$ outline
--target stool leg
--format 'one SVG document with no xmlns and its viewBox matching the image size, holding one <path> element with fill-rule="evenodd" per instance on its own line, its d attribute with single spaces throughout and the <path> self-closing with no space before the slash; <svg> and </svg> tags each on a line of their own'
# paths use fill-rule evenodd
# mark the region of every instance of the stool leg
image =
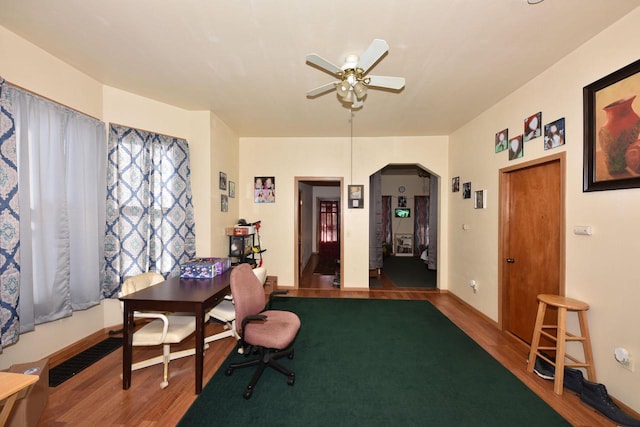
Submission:
<svg viewBox="0 0 640 427">
<path fill-rule="evenodd" d="M 563 395 L 564 364 L 565 366 L 566 336 L 566 318 L 567 312 L 566 308 L 560 307 L 558 309 L 557 334 L 555 370 L 554 385 L 554 392 L 559 395 Z"/>
<path fill-rule="evenodd" d="M 589 365 L 586 367 L 588 379 L 592 382 L 597 382 L 596 378 L 594 361 L 593 360 L 593 354 L 591 345 L 590 336 L 586 314 L 586 311 L 579 311 L 578 315 L 582 337 L 584 338 L 583 345 L 584 352 L 585 358 L 585 363 Z"/>
<path fill-rule="evenodd" d="M 538 310 L 532 340 L 527 368 L 527 372 L 533 372 L 538 350 L 542 327 L 544 320 L 546 309 L 547 304 L 543 302 L 539 302 Z"/>
</svg>

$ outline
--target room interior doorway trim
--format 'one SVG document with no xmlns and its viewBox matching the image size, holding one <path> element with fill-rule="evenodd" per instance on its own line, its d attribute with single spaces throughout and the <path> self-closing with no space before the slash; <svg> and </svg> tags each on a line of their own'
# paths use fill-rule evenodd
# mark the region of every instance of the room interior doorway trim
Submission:
<svg viewBox="0 0 640 427">
<path fill-rule="evenodd" d="M 526 249 L 526 252 L 535 254 L 536 263 L 550 266 L 551 270 L 532 270 L 539 286 L 554 286 L 554 291 L 564 296 L 565 290 L 566 262 L 566 217 L 566 152 L 560 152 L 499 170 L 499 188 L 498 267 L 498 324 L 501 330 L 509 329 L 508 313 L 509 307 L 509 287 L 518 285 L 509 283 L 514 267 L 531 269 L 528 257 L 524 261 L 524 267 L 510 252 L 509 243 L 515 241 L 515 246 L 519 246 L 518 242 L 527 241 L 535 246 L 538 239 L 519 239 L 517 233 L 542 234 L 549 236 L 554 246 L 541 251 L 537 248 Z M 534 185 L 526 184 L 528 177 L 519 178 L 512 184 L 513 179 L 524 174 L 530 177 L 539 177 L 539 188 L 535 190 L 539 197 L 530 201 L 534 213 L 534 220 L 527 224 L 526 230 L 512 223 L 522 199 L 513 195 L 520 190 L 513 188 L 538 188 Z M 527 304 L 537 306 L 537 289 L 529 289 L 528 285 L 536 285 L 534 284 L 523 284 L 531 296 Z M 557 188 L 550 184 L 543 185 L 542 181 L 554 182 L 546 177 L 552 175 L 557 177 Z M 545 206 L 539 199 L 546 199 L 544 192 L 549 195 L 548 206 L 542 209 L 537 206 Z M 536 231 L 536 220 L 545 230 Z M 543 218 L 551 213 L 555 213 L 556 218 Z M 548 168 L 555 164 L 557 172 Z M 547 263 L 541 258 L 551 256 Z M 548 228 L 545 224 L 554 224 Z M 555 283 L 541 284 L 550 281 Z"/>
<path fill-rule="evenodd" d="M 344 187 L 344 179 L 341 177 L 314 177 L 296 176 L 294 179 L 294 249 L 294 288 L 299 288 L 302 270 L 301 259 L 302 255 L 301 250 L 302 241 L 307 230 L 313 233 L 310 237 L 315 240 L 315 231 L 313 227 L 309 227 L 304 221 L 308 221 L 302 213 L 306 210 L 303 204 L 304 193 L 301 190 L 301 184 L 306 184 L 311 187 L 331 185 L 333 183 L 339 188 L 340 214 L 339 224 L 344 224 L 344 205 L 343 201 Z M 344 267 L 343 257 L 344 255 L 344 226 L 340 226 L 339 237 L 340 243 L 339 247 L 340 271 L 340 278 L 344 277 L 343 271 Z M 318 213 L 311 209 L 311 211 L 314 216 Z M 313 195 L 308 199 L 313 201 Z M 341 283 L 340 289 L 344 288 Z"/>
</svg>

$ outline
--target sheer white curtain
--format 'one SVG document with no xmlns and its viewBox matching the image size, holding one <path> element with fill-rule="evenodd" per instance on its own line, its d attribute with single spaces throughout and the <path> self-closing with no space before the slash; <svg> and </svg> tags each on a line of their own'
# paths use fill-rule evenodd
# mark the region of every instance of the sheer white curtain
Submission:
<svg viewBox="0 0 640 427">
<path fill-rule="evenodd" d="M 21 332 L 32 330 L 35 325 L 71 315 L 73 310 L 84 309 L 99 303 L 103 269 L 106 175 L 106 131 L 103 123 L 24 91 L 13 89 L 11 94 L 16 130 L 20 195 L 21 270 L 20 291 L 20 314 Z"/>
</svg>

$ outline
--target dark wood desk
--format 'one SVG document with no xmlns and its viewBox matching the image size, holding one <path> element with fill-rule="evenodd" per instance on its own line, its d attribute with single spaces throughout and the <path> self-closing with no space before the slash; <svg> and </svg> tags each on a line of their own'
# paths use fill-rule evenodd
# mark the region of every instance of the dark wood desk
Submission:
<svg viewBox="0 0 640 427">
<path fill-rule="evenodd" d="M 194 313 L 196 318 L 195 345 L 195 393 L 199 394 L 202 389 L 205 335 L 205 313 L 227 294 L 230 288 L 230 277 L 231 269 L 223 274 L 210 279 L 185 279 L 178 277 L 170 278 L 163 282 L 120 298 L 124 305 L 123 334 L 123 389 L 129 389 L 131 384 L 132 344 L 134 322 L 133 317 L 134 311 L 154 311 L 185 312 Z"/>
</svg>

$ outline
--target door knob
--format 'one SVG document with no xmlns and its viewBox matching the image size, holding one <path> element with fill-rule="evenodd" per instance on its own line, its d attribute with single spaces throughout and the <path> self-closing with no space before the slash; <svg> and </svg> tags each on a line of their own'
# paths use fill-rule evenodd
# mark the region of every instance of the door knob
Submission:
<svg viewBox="0 0 640 427">
<path fill-rule="evenodd" d="M 507 263 L 515 263 L 515 259 L 513 258 L 506 258 Z"/>
</svg>

